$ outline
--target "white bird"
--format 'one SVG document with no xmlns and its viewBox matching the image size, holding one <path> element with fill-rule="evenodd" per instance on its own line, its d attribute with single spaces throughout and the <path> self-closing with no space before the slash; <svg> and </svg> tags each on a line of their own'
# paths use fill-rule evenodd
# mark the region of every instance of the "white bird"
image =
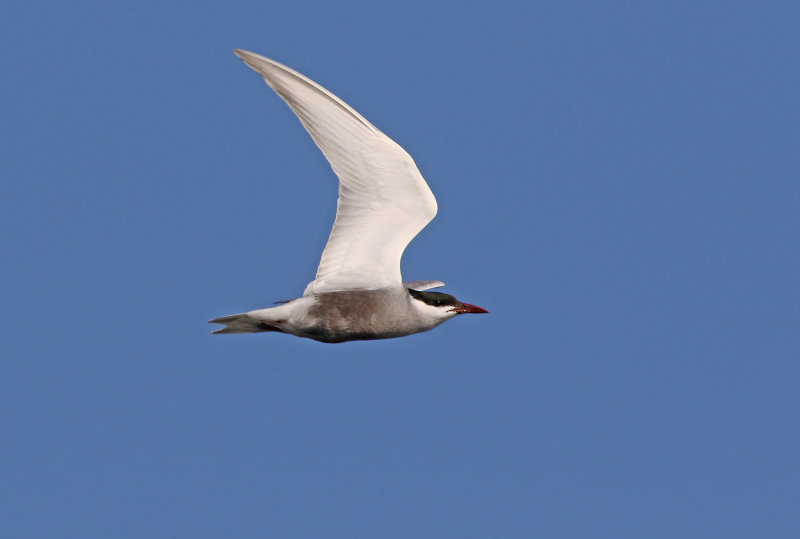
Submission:
<svg viewBox="0 0 800 539">
<path fill-rule="evenodd" d="M 436 216 L 438 203 L 412 159 L 405 150 L 332 93 L 301 74 L 275 61 L 244 50 L 236 50 L 235 54 L 262 76 L 270 87 L 289 105 L 325 156 L 339 179 L 339 194 L 336 218 L 314 280 L 306 288 L 303 296 L 274 307 L 217 318 L 209 322 L 227 326 L 213 332 L 220 334 L 266 332 L 281 332 L 329 343 L 398 337 L 429 330 L 457 315 L 465 313 L 487 313 L 485 309 L 459 301 L 452 295 L 425 290 L 445 286 L 441 281 L 402 282 L 400 266 L 401 258 L 407 244 Z"/>
</svg>

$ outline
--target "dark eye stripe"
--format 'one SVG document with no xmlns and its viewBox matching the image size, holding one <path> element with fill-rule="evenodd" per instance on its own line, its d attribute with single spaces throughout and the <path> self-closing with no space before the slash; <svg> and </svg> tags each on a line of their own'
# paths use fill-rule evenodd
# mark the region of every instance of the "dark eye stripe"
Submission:
<svg viewBox="0 0 800 539">
<path fill-rule="evenodd" d="M 436 292 L 417 291 L 412 289 L 408 289 L 410 294 L 416 299 L 421 301 L 429 305 L 438 307 L 442 306 L 458 304 L 458 301 L 452 295 Z"/>
</svg>

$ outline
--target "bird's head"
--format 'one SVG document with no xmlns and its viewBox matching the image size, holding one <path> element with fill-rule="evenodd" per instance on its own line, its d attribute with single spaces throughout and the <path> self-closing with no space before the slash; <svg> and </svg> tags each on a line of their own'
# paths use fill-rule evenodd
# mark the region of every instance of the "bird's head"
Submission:
<svg viewBox="0 0 800 539">
<path fill-rule="evenodd" d="M 409 288 L 408 291 L 412 299 L 412 305 L 416 311 L 424 317 L 434 320 L 440 323 L 457 315 L 468 313 L 488 313 L 488 311 L 480 307 L 459 301 L 453 296 L 448 294 L 437 292 L 418 291 Z"/>
</svg>

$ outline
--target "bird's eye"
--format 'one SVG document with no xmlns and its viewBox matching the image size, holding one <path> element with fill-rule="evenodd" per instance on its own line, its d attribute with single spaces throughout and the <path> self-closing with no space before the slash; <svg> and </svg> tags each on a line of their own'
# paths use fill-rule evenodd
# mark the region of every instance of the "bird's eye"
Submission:
<svg viewBox="0 0 800 539">
<path fill-rule="evenodd" d="M 435 300 L 434 303 L 435 306 L 440 306 L 444 305 L 444 301 L 442 300 Z"/>
</svg>

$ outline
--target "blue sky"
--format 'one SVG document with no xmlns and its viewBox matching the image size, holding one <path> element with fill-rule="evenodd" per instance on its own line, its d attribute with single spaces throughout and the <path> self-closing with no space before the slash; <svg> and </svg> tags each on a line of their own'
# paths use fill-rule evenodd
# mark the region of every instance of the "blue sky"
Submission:
<svg viewBox="0 0 800 539">
<path fill-rule="evenodd" d="M 800 10 L 794 2 L 693 1 L 668 2 L 217 2 L 8 2 L 0 19 L 3 115 L 0 125 L 2 282 L 0 404 L 0 534 L 4 537 L 549 537 L 798 537 L 800 486 L 800 286 L 800 130 Z M 439 201 L 439 215 L 410 246 L 403 260 L 406 279 L 443 279 L 457 298 L 489 308 L 491 315 L 461 317 L 425 334 L 395 340 L 328 345 L 281 335 L 211 336 L 207 319 L 297 297 L 313 276 L 335 212 L 336 178 L 292 113 L 231 51 L 246 48 L 290 65 L 335 93 L 411 152 Z"/>
</svg>

